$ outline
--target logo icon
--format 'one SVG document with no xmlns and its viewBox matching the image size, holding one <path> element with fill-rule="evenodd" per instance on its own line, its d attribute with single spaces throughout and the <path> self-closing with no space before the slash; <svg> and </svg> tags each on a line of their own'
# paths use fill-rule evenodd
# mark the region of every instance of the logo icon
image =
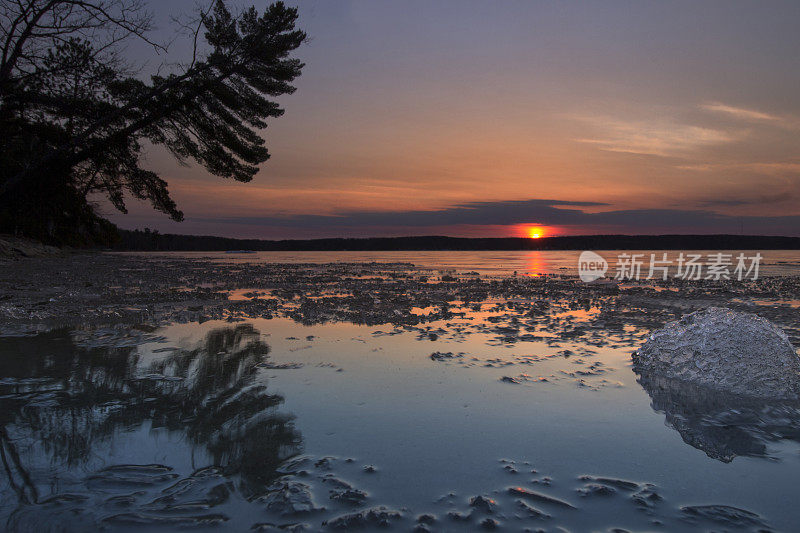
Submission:
<svg viewBox="0 0 800 533">
<path fill-rule="evenodd" d="M 588 283 L 603 277 L 608 269 L 608 263 L 602 256 L 592 251 L 584 251 L 579 255 L 578 268 L 579 277 L 582 281 Z"/>
</svg>

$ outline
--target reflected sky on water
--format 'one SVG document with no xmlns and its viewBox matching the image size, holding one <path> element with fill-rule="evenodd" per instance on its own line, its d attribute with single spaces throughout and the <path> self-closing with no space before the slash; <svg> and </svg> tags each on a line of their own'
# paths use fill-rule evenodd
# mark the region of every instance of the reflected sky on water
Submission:
<svg viewBox="0 0 800 533">
<path fill-rule="evenodd" d="M 363 326 L 337 322 L 306 327 L 284 318 L 179 324 L 158 329 L 60 330 L 36 336 L 0 338 L 0 412 L 3 468 L 0 519 L 9 530 L 88 530 L 99 525 L 111 529 L 171 530 L 178 527 L 245 530 L 256 524 L 306 524 L 315 531 L 327 520 L 379 504 L 400 512 L 396 530 L 411 531 L 419 514 L 434 515 L 433 530 L 479 529 L 484 518 L 468 501 L 479 494 L 491 499 L 498 508 L 486 515 L 512 531 L 525 528 L 705 530 L 712 526 L 751 530 L 761 521 L 779 530 L 791 530 L 798 518 L 793 491 L 800 468 L 796 410 L 793 406 L 739 405 L 637 377 L 630 368 L 629 355 L 646 331 L 616 332 L 602 346 L 563 340 L 556 346 L 543 330 L 538 339 L 502 343 L 495 330 L 485 329 L 497 314 L 483 309 L 420 327 Z M 308 486 L 310 512 L 292 499 L 297 513 L 285 514 L 286 487 Z M 606 494 L 581 476 L 627 481 Z M 575 510 L 508 490 L 514 486 L 575 506 Z M 590 308 L 561 318 L 579 323 L 593 318 Z M 550 517 L 534 517 L 518 503 L 521 499 Z M 747 514 L 698 506 L 722 504 Z M 463 523 L 447 517 L 450 512 L 470 517 Z M 300 467 L 286 467 L 293 458 Z"/>
<path fill-rule="evenodd" d="M 118 254 L 125 255 L 156 257 L 183 257 L 193 259 L 210 259 L 227 263 L 299 263 L 318 264 L 342 262 L 351 263 L 410 263 L 421 269 L 471 271 L 487 276 L 505 276 L 513 274 L 534 276 L 544 274 L 560 274 L 577 275 L 580 251 L 568 250 L 562 251 L 378 251 L 369 252 L 349 251 L 333 251 L 259 252 L 242 254 L 219 252 L 127 252 Z M 800 270 L 800 250 L 785 250 L 739 251 L 729 250 L 721 253 L 731 254 L 735 267 L 737 254 L 743 253 L 747 259 L 759 252 L 763 258 L 760 262 L 760 276 L 797 275 Z M 717 254 L 721 251 L 685 250 L 598 250 L 597 252 L 608 261 L 610 278 L 616 273 L 618 258 L 621 254 L 640 254 L 645 266 L 643 277 L 647 275 L 650 255 L 654 254 L 656 259 L 661 260 L 666 252 L 668 261 L 674 261 L 669 270 L 669 277 L 676 275 L 678 258 L 682 251 L 687 258 L 691 254 L 700 254 L 700 264 L 707 265 L 709 254 Z"/>
</svg>

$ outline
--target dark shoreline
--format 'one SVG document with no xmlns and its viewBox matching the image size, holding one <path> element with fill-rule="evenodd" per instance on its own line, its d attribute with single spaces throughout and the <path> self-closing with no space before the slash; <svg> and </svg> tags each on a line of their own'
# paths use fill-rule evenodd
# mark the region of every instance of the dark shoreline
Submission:
<svg viewBox="0 0 800 533">
<path fill-rule="evenodd" d="M 800 250 L 800 237 L 732 235 L 600 235 L 545 237 L 540 239 L 520 238 L 468 238 L 437 236 L 368 238 L 334 238 L 299 240 L 274 240 L 238 239 L 209 236 L 181 235 L 139 231 L 120 230 L 121 241 L 112 248 L 116 251 L 215 251 L 238 250 L 261 251 L 477 251 L 576 250 Z"/>
</svg>

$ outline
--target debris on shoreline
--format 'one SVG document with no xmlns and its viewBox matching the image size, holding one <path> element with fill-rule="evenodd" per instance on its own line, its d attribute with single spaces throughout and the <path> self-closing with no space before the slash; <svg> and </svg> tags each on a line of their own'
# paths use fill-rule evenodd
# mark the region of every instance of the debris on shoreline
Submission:
<svg viewBox="0 0 800 533">
<path fill-rule="evenodd" d="M 792 343 L 800 344 L 800 305 L 782 305 L 786 301 L 800 301 L 800 276 L 767 278 L 747 282 L 700 280 L 693 282 L 676 279 L 650 280 L 645 284 L 586 284 L 568 275 L 503 278 L 461 276 L 450 282 L 433 281 L 429 271 L 406 263 L 240 264 L 212 258 L 136 254 L 96 253 L 25 259 L 24 270 L 13 264 L 0 264 L 0 335 L 76 326 L 107 327 L 123 323 L 156 327 L 171 323 L 205 322 L 211 320 L 239 321 L 254 318 L 286 317 L 305 325 L 341 322 L 374 326 L 389 325 L 398 330 L 416 329 L 423 340 L 435 342 L 438 338 L 462 339 L 471 332 L 491 333 L 497 346 L 508 346 L 541 339 L 566 355 L 562 342 L 580 342 L 588 349 L 613 343 L 636 348 L 649 332 L 692 311 L 720 305 L 739 311 L 756 312 L 782 327 Z M 432 329 L 425 325 L 437 322 L 446 326 Z"/>
</svg>

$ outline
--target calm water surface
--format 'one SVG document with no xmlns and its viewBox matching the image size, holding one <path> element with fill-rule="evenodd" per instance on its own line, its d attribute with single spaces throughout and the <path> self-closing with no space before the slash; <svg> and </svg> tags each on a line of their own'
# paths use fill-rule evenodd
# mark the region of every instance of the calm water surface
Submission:
<svg viewBox="0 0 800 533">
<path fill-rule="evenodd" d="M 473 271 L 485 276 L 527 275 L 556 274 L 576 275 L 580 251 L 425 251 L 327 252 L 262 252 L 238 254 L 221 252 L 168 252 L 158 253 L 144 252 L 131 254 L 175 256 L 194 258 L 209 258 L 224 262 L 308 263 L 350 262 L 355 263 L 373 262 L 384 263 L 410 263 L 424 269 L 440 270 Z M 765 276 L 786 275 L 800 275 L 800 250 L 736 251 L 685 250 L 683 254 L 700 254 L 704 265 L 708 263 L 708 255 L 720 253 L 731 254 L 734 259 L 742 252 L 748 258 L 759 252 L 762 256 L 760 274 Z M 681 250 L 601 250 L 597 252 L 609 262 L 609 275 L 613 277 L 617 266 L 617 260 L 620 254 L 641 254 L 646 269 L 652 253 L 660 260 L 666 252 L 667 259 L 676 263 Z M 674 275 L 676 266 L 670 268 L 670 275 Z"/>
<path fill-rule="evenodd" d="M 457 531 L 489 528 L 488 517 L 507 530 L 605 531 L 615 527 L 638 531 L 798 529 L 797 480 L 800 475 L 800 413 L 792 407 L 716 404 L 693 391 L 640 382 L 630 368 L 630 354 L 649 332 L 635 329 L 598 335 L 602 342 L 574 342 L 543 329 L 525 341 L 502 336 L 501 311 L 488 302 L 463 315 L 413 328 L 335 323 L 307 326 L 282 318 L 178 324 L 153 330 L 135 327 L 100 330 L 64 329 L 34 336 L 0 338 L 0 433 L 3 473 L 0 477 L 0 528 L 17 531 L 170 530 L 181 528 L 240 531 L 304 523 L 313 531 L 323 529 L 323 521 L 381 504 L 403 515 L 389 520 L 397 531 L 411 531 L 420 515 L 432 515 L 431 531 Z M 569 252 L 463 254 L 340 254 L 341 261 L 410 261 L 424 266 L 501 273 L 516 270 L 557 272 L 576 260 Z M 559 318 L 572 327 L 591 328 L 596 310 L 561 310 Z M 258 254 L 253 260 L 314 262 L 319 254 Z M 775 252 L 767 261 L 776 272 L 789 262 L 796 266 L 797 252 Z M 377 521 L 345 522 L 345 528 L 380 529 Z M 468 502 L 478 495 L 493 501 L 485 506 Z"/>
</svg>

